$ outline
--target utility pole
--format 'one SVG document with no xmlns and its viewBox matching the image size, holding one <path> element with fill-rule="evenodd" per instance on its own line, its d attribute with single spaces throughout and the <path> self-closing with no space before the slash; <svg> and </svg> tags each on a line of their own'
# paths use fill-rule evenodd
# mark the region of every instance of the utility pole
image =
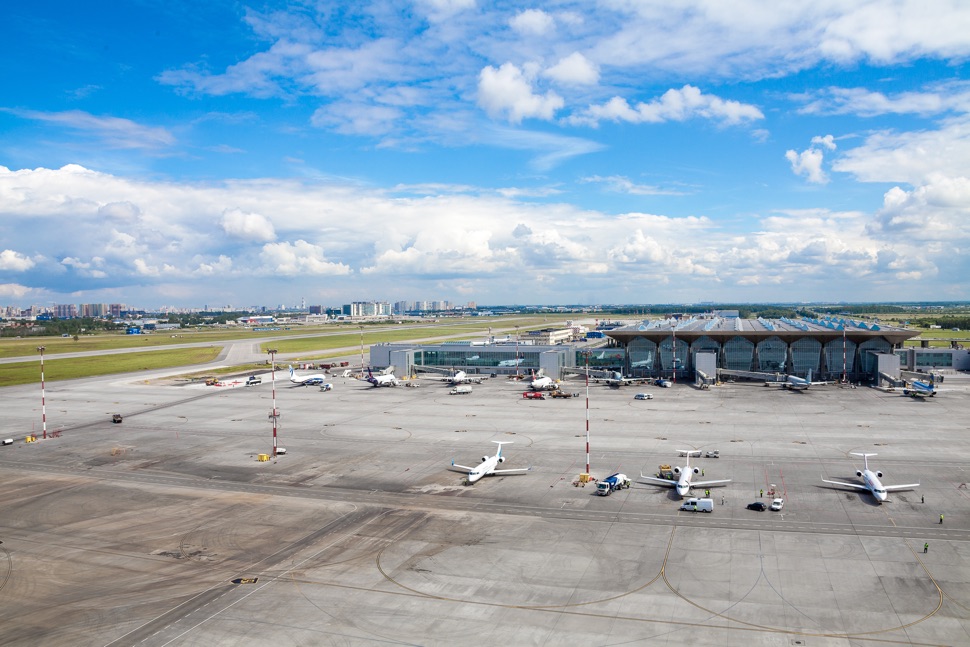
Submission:
<svg viewBox="0 0 970 647">
<path fill-rule="evenodd" d="M 44 351 L 47 349 L 43 346 L 41 346 L 36 348 L 40 355 L 41 388 L 42 402 L 42 420 L 43 438 L 47 439 L 46 430 L 46 406 L 45 389 L 44 366 Z"/>
<path fill-rule="evenodd" d="M 271 374 L 272 380 L 272 411 L 269 417 L 272 419 L 273 429 L 272 427 L 273 439 L 272 455 L 275 460 L 277 454 L 277 422 L 279 415 L 276 405 L 275 374 L 275 356 L 278 351 L 277 349 L 270 349 L 267 351 L 271 356 L 272 370 Z"/>
<path fill-rule="evenodd" d="M 589 430 L 589 361 L 590 351 L 588 350 L 583 351 L 585 359 L 585 379 L 586 401 L 586 475 L 590 474 L 590 453 Z"/>
</svg>

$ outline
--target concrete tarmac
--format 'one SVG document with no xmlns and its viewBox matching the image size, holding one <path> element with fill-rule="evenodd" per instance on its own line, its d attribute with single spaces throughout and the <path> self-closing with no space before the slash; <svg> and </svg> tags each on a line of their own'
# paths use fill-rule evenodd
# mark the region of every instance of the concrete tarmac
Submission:
<svg viewBox="0 0 970 647">
<path fill-rule="evenodd" d="M 948 376 L 938 396 L 924 401 L 868 388 L 813 387 L 803 393 L 736 383 L 702 391 L 681 383 L 672 388 L 589 386 L 589 412 L 582 379 L 566 385 L 580 397 L 529 401 L 518 383 L 493 378 L 462 396 L 427 378 L 419 388 L 374 388 L 364 382 L 335 377 L 333 391 L 291 386 L 281 370 L 276 378 L 277 441 L 288 453 L 260 463 L 256 455 L 271 452 L 273 385 L 208 387 L 145 376 L 116 376 L 47 384 L 47 440 L 43 436 L 38 386 L 0 389 L 7 415 L 1 435 L 16 441 L 0 450 L 0 645 L 451 645 L 469 642 L 514 645 L 961 645 L 970 644 L 970 493 L 967 489 L 970 377 Z M 663 464 L 684 465 L 678 449 L 720 450 L 720 458 L 691 458 L 707 479 L 733 479 L 727 486 L 711 488 L 713 514 L 683 512 L 673 490 L 635 481 Z M 869 463 L 885 484 L 922 483 L 879 506 L 868 493 L 822 484 L 821 477 L 855 483 L 862 461 L 849 452 L 879 453 Z M 491 477 L 466 487 L 450 462 L 472 465 L 496 450 L 492 440 L 510 441 L 501 468 L 532 467 L 525 475 Z M 592 475 L 602 478 L 618 470 L 634 479 L 633 487 L 602 498 L 576 480 L 586 468 L 587 415 Z M 747 503 L 785 497 L 782 512 L 746 510 Z M 637 391 L 652 392 L 653 400 L 633 400 Z"/>
</svg>

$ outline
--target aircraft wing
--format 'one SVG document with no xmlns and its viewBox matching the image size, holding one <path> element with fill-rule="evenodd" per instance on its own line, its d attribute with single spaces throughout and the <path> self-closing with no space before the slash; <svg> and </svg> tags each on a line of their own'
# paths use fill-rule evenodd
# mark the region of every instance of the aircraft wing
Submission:
<svg viewBox="0 0 970 647">
<path fill-rule="evenodd" d="M 701 487 L 714 485 L 723 484 L 731 482 L 731 479 L 724 479 L 722 480 L 700 481 L 691 481 L 691 487 Z"/>
<path fill-rule="evenodd" d="M 822 477 L 822 481 L 828 483 L 856 489 L 868 491 L 870 489 L 864 485 L 849 483 L 827 480 Z"/>
<path fill-rule="evenodd" d="M 916 484 L 896 485 L 883 485 L 883 488 L 887 491 L 895 491 L 900 490 L 913 489 L 921 485 L 917 482 Z"/>
<path fill-rule="evenodd" d="M 665 479 L 654 477 L 646 476 L 641 473 L 640 477 L 641 481 L 645 481 L 650 483 L 664 486 L 669 487 L 673 487 L 677 485 L 678 481 Z"/>
<path fill-rule="evenodd" d="M 474 468 L 456 464 L 453 461 L 449 469 L 454 469 L 454 471 L 463 471 L 467 473 L 473 472 Z"/>
<path fill-rule="evenodd" d="M 502 469 L 496 469 L 491 472 L 493 474 L 511 474 L 522 473 L 526 472 L 531 471 L 531 467 L 529 468 L 524 468 Z"/>
</svg>

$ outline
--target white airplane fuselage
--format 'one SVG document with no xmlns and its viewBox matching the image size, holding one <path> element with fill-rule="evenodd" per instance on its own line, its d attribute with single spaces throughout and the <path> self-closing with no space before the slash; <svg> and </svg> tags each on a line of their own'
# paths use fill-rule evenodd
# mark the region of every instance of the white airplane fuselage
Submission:
<svg viewBox="0 0 970 647">
<path fill-rule="evenodd" d="M 880 503 L 885 502 L 888 498 L 888 493 L 875 473 L 868 469 L 861 471 L 857 471 L 857 475 L 861 477 L 865 483 L 866 486 L 873 495 Z"/>
<path fill-rule="evenodd" d="M 290 382 L 297 385 L 306 386 L 323 384 L 326 380 L 326 376 L 322 374 L 317 374 L 302 376 L 297 375 L 294 369 L 290 365 L 289 369 L 290 377 Z"/>
<path fill-rule="evenodd" d="M 483 457 L 486 459 L 467 474 L 468 483 L 473 483 L 477 481 L 494 470 L 499 463 L 504 462 L 505 458 L 499 455 L 495 455 L 490 457 Z"/>
</svg>

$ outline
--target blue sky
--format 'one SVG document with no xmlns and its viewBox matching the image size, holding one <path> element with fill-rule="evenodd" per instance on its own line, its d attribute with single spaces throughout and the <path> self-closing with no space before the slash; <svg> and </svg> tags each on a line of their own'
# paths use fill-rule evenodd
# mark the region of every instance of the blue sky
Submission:
<svg viewBox="0 0 970 647">
<path fill-rule="evenodd" d="M 534 3 L 449 0 L 260 3 L 134 0 L 96 5 L 72 2 L 16 3 L 4 9 L 0 107 L 0 305 L 118 302 L 149 308 L 157 306 L 339 304 L 355 300 L 447 299 L 460 303 L 606 303 L 941 300 L 970 299 L 970 82 L 970 3 L 712 0 L 676 3 L 626 0 Z"/>
</svg>

